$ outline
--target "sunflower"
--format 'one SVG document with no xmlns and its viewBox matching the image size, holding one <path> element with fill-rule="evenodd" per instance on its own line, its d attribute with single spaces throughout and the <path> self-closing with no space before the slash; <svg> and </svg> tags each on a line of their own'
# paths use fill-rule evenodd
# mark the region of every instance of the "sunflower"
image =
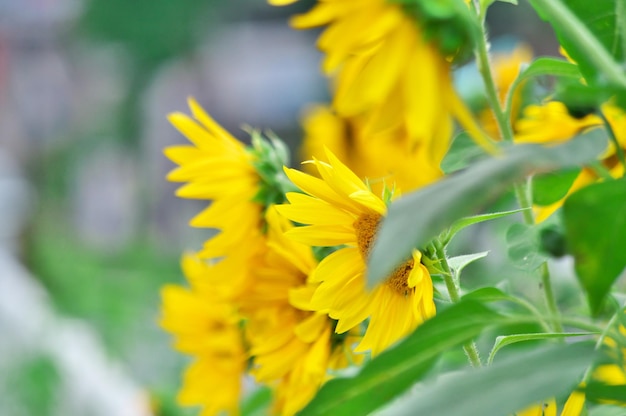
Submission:
<svg viewBox="0 0 626 416">
<path fill-rule="evenodd" d="M 167 285 L 162 290 L 163 304 L 161 326 L 176 337 L 174 348 L 194 357 L 194 361 L 185 372 L 182 387 L 178 396 L 179 403 L 186 406 L 202 406 L 202 416 L 216 415 L 222 413 L 237 414 L 239 398 L 241 393 L 241 380 L 247 364 L 247 356 L 242 342 L 243 338 L 239 325 L 240 318 L 234 305 L 220 297 L 212 289 L 206 279 L 229 273 L 228 263 L 220 262 L 215 265 L 208 265 L 196 256 L 189 254 L 183 257 L 182 267 L 187 279 L 191 285 L 190 289 L 175 285 Z"/>
<path fill-rule="evenodd" d="M 300 244 L 285 237 L 284 232 L 292 228 L 290 222 L 279 215 L 275 208 L 270 207 L 266 214 L 267 225 L 267 250 L 262 262 L 256 268 L 249 292 L 242 298 L 241 309 L 246 318 L 245 333 L 253 359 L 251 372 L 259 382 L 274 386 L 276 390 L 274 408 L 277 414 L 293 415 L 308 403 L 328 377 L 327 370 L 345 367 L 350 361 L 351 353 L 349 343 L 354 341 L 350 337 L 338 342 L 332 334 L 332 322 L 325 313 L 310 311 L 309 301 L 315 286 L 308 278 L 316 264 L 310 247 Z"/>
<path fill-rule="evenodd" d="M 455 118 L 476 141 L 490 151 L 495 150 L 454 90 L 449 62 L 432 40 L 427 40 L 417 21 L 406 12 L 400 4 L 381 0 L 321 0 L 307 13 L 295 16 L 291 21 L 292 26 L 301 29 L 326 26 L 318 41 L 318 47 L 326 54 L 322 66 L 325 73 L 336 74 L 336 87 L 333 106 L 341 117 L 352 117 L 360 115 L 367 117 L 367 129 L 376 132 L 404 126 L 412 143 L 422 145 L 430 157 L 441 158 L 447 150 L 451 138 L 449 126 L 451 116 Z M 274 0 L 272 4 L 288 4 L 294 1 Z"/>
<path fill-rule="evenodd" d="M 323 259 L 313 272 L 312 281 L 319 284 L 311 299 L 311 307 L 320 312 L 328 313 L 330 317 L 337 320 L 336 332 L 340 334 L 353 329 L 369 318 L 369 325 L 356 351 L 370 350 L 374 356 L 407 334 L 421 323 L 435 314 L 432 283 L 429 273 L 421 263 L 421 255 L 418 251 L 371 292 L 366 289 L 367 259 L 380 222 L 387 210 L 385 203 L 368 189 L 366 185 L 331 152 L 326 151 L 327 163 L 315 159 L 311 162 L 317 169 L 322 179 L 291 169 L 285 168 L 286 175 L 306 194 L 288 193 L 287 198 L 291 203 L 277 207 L 282 214 L 293 221 L 306 225 L 288 230 L 287 235 L 297 241 L 312 246 L 342 246 Z"/>
<path fill-rule="evenodd" d="M 260 190 L 260 178 L 254 166 L 254 157 L 252 153 L 211 118 L 193 99 L 188 99 L 193 118 L 181 113 L 174 113 L 169 116 L 170 122 L 191 142 L 192 146 L 172 146 L 165 149 L 165 155 L 180 166 L 168 175 L 168 180 L 187 183 L 178 189 L 176 195 L 185 198 L 212 200 L 211 205 L 191 220 L 190 226 L 216 228 L 221 231 L 217 236 L 207 241 L 199 256 L 206 258 L 213 258 L 225 256 L 236 251 L 254 253 L 261 242 L 260 238 L 262 221 L 262 205 L 253 201 Z"/>
<path fill-rule="evenodd" d="M 301 153 L 308 158 L 312 156 L 321 159 L 325 159 L 324 148 L 328 148 L 360 178 L 366 178 L 373 191 L 380 194 L 385 183 L 395 183 L 396 187 L 404 191 L 414 190 L 438 180 L 443 174 L 440 168 L 441 159 L 436 160 L 428 156 L 421 145 L 412 146 L 405 129 L 401 127 L 376 134 L 367 131 L 365 127 L 366 121 L 363 117 L 341 118 L 330 107 L 318 105 L 310 108 L 306 113 L 303 123 L 305 134 Z M 419 170 L 414 168 L 420 166 Z"/>
<path fill-rule="evenodd" d="M 521 119 L 517 121 L 515 126 L 516 134 L 514 140 L 519 143 L 535 143 L 546 144 L 566 141 L 586 130 L 603 126 L 603 119 L 595 114 L 590 114 L 577 118 L 570 114 L 565 104 L 555 101 L 551 101 L 541 105 L 531 105 L 525 108 Z M 591 168 L 583 168 L 571 186 L 564 198 L 551 205 L 536 208 L 536 221 L 540 223 L 561 207 L 564 201 L 570 194 L 583 187 L 601 180 L 599 174 Z M 608 103 L 601 106 L 600 110 L 608 122 L 620 147 L 626 150 L 626 112 L 613 105 Z M 618 178 L 624 175 L 624 167 L 618 158 L 618 149 L 611 141 L 605 151 L 599 158 L 601 163 L 612 177 Z"/>
<path fill-rule="evenodd" d="M 553 398 L 544 403 L 532 405 L 524 410 L 516 412 L 514 416 L 557 416 L 557 414 L 561 416 L 580 416 L 582 412 L 585 400 L 585 394 L 575 390 L 569 397 L 560 413 L 557 413 L 557 406 L 555 401 Z"/>
</svg>

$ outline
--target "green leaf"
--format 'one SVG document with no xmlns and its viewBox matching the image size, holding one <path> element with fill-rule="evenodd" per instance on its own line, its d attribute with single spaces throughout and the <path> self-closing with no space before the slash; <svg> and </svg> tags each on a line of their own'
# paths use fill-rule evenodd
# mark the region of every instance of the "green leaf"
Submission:
<svg viewBox="0 0 626 416">
<path fill-rule="evenodd" d="M 387 217 L 383 219 L 381 227 L 368 262 L 368 283 L 371 287 L 383 279 L 408 256 L 414 247 L 423 247 L 443 230 L 461 218 L 475 214 L 486 207 L 509 189 L 510 185 L 531 173 L 546 172 L 565 167 L 582 165 L 596 158 L 606 147 L 607 140 L 603 131 L 597 129 L 588 132 L 564 144 L 550 148 L 537 145 L 513 145 L 501 156 L 482 161 L 462 172 L 447 177 L 432 185 L 406 195 L 391 203 Z"/>
<path fill-rule="evenodd" d="M 624 416 L 624 408 L 616 406 L 609 406 L 605 405 L 603 406 L 594 408 L 589 412 L 589 416 Z"/>
<path fill-rule="evenodd" d="M 565 60 L 548 57 L 540 57 L 531 62 L 526 68 L 521 71 L 511 85 L 505 99 L 505 114 L 509 115 L 512 110 L 512 102 L 515 92 L 519 86 L 529 79 L 540 76 L 554 76 L 562 78 L 570 78 L 578 81 L 582 76 L 577 65 L 571 63 Z"/>
<path fill-rule="evenodd" d="M 497 1 L 498 1 L 515 5 L 519 4 L 517 0 L 480 0 L 480 4 L 481 16 L 486 16 L 486 12 L 489 6 Z"/>
<path fill-rule="evenodd" d="M 454 222 L 450 228 L 447 234 L 447 239 L 446 243 L 450 241 L 454 235 L 455 235 L 461 230 L 471 225 L 487 221 L 504 217 L 525 211 L 527 209 L 516 209 L 518 210 L 505 211 L 473 216 L 462 218 Z"/>
<path fill-rule="evenodd" d="M 541 175 L 537 175 L 532 178 L 532 200 L 534 204 L 542 206 L 550 205 L 565 197 L 565 196 L 580 173 L 581 169 L 574 169 L 572 170 L 565 170 Z"/>
<path fill-rule="evenodd" d="M 325 384 L 315 397 L 300 414 L 304 416 L 315 415 L 365 415 L 387 403 L 423 377 L 442 353 L 466 343 L 477 336 L 487 327 L 504 322 L 504 318 L 481 304 L 470 301 L 463 301 L 450 307 L 425 323 L 397 345 L 366 364 L 356 376 L 349 378 L 339 378 L 331 380 Z"/>
<path fill-rule="evenodd" d="M 488 367 L 477 369 L 471 368 L 440 377 L 432 383 L 426 383 L 415 388 L 414 394 L 402 401 L 402 408 L 395 409 L 394 415 L 434 415 L 457 416 L 480 415 L 508 415 L 548 398 L 564 396 L 579 382 L 593 355 L 593 344 L 584 342 L 568 345 L 544 346 L 530 350 L 520 350 Z"/>
<path fill-rule="evenodd" d="M 540 252 L 540 243 L 539 234 L 536 227 L 518 223 L 513 225 L 507 230 L 506 239 L 508 246 L 508 257 L 515 266 L 524 270 L 532 271 L 536 269 L 549 258 Z"/>
<path fill-rule="evenodd" d="M 486 155 L 485 151 L 479 146 L 475 142 L 466 132 L 462 132 L 455 137 L 451 144 L 449 149 L 441 163 L 441 169 L 447 174 L 466 168 L 474 161 Z"/>
<path fill-rule="evenodd" d="M 570 337 L 585 336 L 595 335 L 595 333 L 589 332 L 573 332 L 569 333 L 540 333 L 518 334 L 502 336 L 498 336 L 490 353 L 487 362 L 488 364 L 492 363 L 493 359 L 498 351 L 505 346 L 520 342 L 553 339 L 558 339 Z"/>
<path fill-rule="evenodd" d="M 459 278 L 463 269 L 468 265 L 475 261 L 485 257 L 488 255 L 489 251 L 485 251 L 483 252 L 466 255 L 456 256 L 448 259 L 449 264 L 455 272 L 457 279 Z"/>
<path fill-rule="evenodd" d="M 608 1 L 570 0 L 565 3 L 558 0 L 529 0 L 542 18 L 550 23 L 555 31 L 560 43 L 570 56 L 579 66 L 582 73 L 591 85 L 603 79 L 612 85 L 626 87 L 626 78 L 618 62 L 622 62 L 624 58 L 624 31 L 626 27 L 624 23 L 624 0 Z"/>
<path fill-rule="evenodd" d="M 272 389 L 265 387 L 260 387 L 246 398 L 241 406 L 241 414 L 244 416 L 262 416 L 268 414 L 272 399 Z"/>
<path fill-rule="evenodd" d="M 586 292 L 591 310 L 595 314 L 599 312 L 603 301 L 615 281 L 626 267 L 626 256 L 622 255 L 626 244 L 626 182 L 622 179 L 590 185 L 572 194 L 564 203 L 563 214 L 566 238 L 570 252 L 574 255 L 576 273 L 581 284 Z"/>
<path fill-rule="evenodd" d="M 510 300 L 512 297 L 499 289 L 492 287 L 485 287 L 473 291 L 467 294 L 462 297 L 463 300 L 472 300 L 482 302 L 502 301 Z"/>
<path fill-rule="evenodd" d="M 586 399 L 592 402 L 600 403 L 608 401 L 617 401 L 623 404 L 626 404 L 626 385 L 608 385 L 600 382 L 592 381 L 584 388 Z M 622 407 L 622 413 L 624 410 Z"/>
</svg>

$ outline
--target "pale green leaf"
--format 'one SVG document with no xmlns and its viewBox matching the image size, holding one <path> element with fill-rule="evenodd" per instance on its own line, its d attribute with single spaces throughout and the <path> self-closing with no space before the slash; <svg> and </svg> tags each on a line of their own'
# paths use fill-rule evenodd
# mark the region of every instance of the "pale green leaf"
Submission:
<svg viewBox="0 0 626 416">
<path fill-rule="evenodd" d="M 593 344 L 586 342 L 567 345 L 563 344 L 537 347 L 529 350 L 518 350 L 490 366 L 477 369 L 470 368 L 440 377 L 432 383 L 425 383 L 414 388 L 412 394 L 403 400 L 400 406 L 394 409 L 393 414 L 397 416 L 432 415 L 458 416 L 479 415 L 502 416 L 511 414 L 533 404 L 552 397 L 562 397 L 570 392 L 579 382 L 586 368 L 590 365 L 593 354 Z"/>
<path fill-rule="evenodd" d="M 547 148 L 537 145 L 519 145 L 513 146 L 501 156 L 482 161 L 464 171 L 445 178 L 429 186 L 408 194 L 391 203 L 387 217 L 383 219 L 380 230 L 368 262 L 368 286 L 373 286 L 384 278 L 410 255 L 412 249 L 423 247 L 433 238 L 461 218 L 477 214 L 509 189 L 512 184 L 532 173 L 553 171 L 565 167 L 582 165 L 593 160 L 606 148 L 607 138 L 602 130 L 594 129 L 564 144 Z"/>
<path fill-rule="evenodd" d="M 527 209 L 516 209 L 518 210 L 505 211 L 473 216 L 462 218 L 454 222 L 446 235 L 446 239 L 445 243 L 448 243 L 458 232 L 467 227 L 471 225 L 495 219 L 501 218 L 518 213 L 525 211 Z"/>
<path fill-rule="evenodd" d="M 463 269 L 468 265 L 475 261 L 485 257 L 488 255 L 489 251 L 482 252 L 473 254 L 456 256 L 448 259 L 449 264 L 455 272 L 457 279 L 459 278 Z"/>
<path fill-rule="evenodd" d="M 518 334 L 502 336 L 497 337 L 488 358 L 487 363 L 491 364 L 497 352 L 502 348 L 508 345 L 520 342 L 553 339 L 558 339 L 570 337 L 586 336 L 595 335 L 593 332 L 573 332 L 569 333 L 538 333 Z"/>
</svg>

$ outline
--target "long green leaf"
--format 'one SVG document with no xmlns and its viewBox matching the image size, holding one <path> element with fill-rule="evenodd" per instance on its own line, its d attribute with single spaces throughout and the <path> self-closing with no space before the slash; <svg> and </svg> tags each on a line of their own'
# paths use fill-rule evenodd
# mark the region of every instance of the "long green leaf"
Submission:
<svg viewBox="0 0 626 416">
<path fill-rule="evenodd" d="M 565 338 L 569 337 L 586 336 L 594 335 L 596 333 L 588 332 L 573 332 L 569 333 L 538 333 L 518 334 L 502 336 L 497 337 L 488 358 L 487 363 L 490 364 L 499 350 L 505 346 L 520 342 L 540 340 Z"/>
<path fill-rule="evenodd" d="M 549 148 L 536 145 L 514 145 L 502 156 L 480 162 L 462 172 L 448 177 L 430 186 L 413 193 L 407 194 L 390 205 L 388 215 L 382 222 L 381 228 L 369 260 L 368 277 L 368 285 L 373 286 L 384 278 L 399 264 L 407 258 L 414 247 L 423 247 L 434 237 L 458 219 L 475 214 L 486 207 L 510 188 L 511 184 L 533 172 L 546 172 L 564 167 L 581 165 L 595 159 L 606 147 L 606 137 L 602 130 L 596 129 L 569 141 L 565 144 Z"/>
<path fill-rule="evenodd" d="M 531 62 L 526 68 L 521 71 L 511 85 L 506 97 L 505 104 L 505 113 L 509 115 L 512 108 L 512 102 L 516 89 L 526 81 L 534 77 L 543 76 L 553 76 L 578 79 L 582 77 L 580 71 L 576 65 L 562 59 L 547 57 L 540 57 Z"/>
<path fill-rule="evenodd" d="M 560 43 L 574 61 L 578 63 L 582 73 L 590 84 L 595 84 L 601 79 L 605 79 L 609 84 L 626 87 L 626 78 L 619 64 L 624 58 L 623 31 L 626 29 L 623 24 L 623 0 L 611 1 L 571 0 L 564 2 L 557 0 L 529 0 L 543 19 L 547 20 L 555 30 Z"/>
<path fill-rule="evenodd" d="M 515 210 L 478 215 L 462 218 L 454 222 L 450 228 L 448 236 L 448 241 L 457 233 L 461 230 L 471 225 L 495 219 L 501 218 L 518 213 L 525 211 L 525 209 L 519 209 Z"/>
<path fill-rule="evenodd" d="M 420 385 L 414 389 L 414 394 L 403 400 L 391 409 L 389 413 L 397 416 L 432 415 L 459 416 L 478 415 L 505 416 L 551 397 L 562 397 L 576 386 L 591 361 L 593 354 L 593 344 L 585 342 L 568 345 L 544 346 L 528 350 L 516 351 L 506 358 L 490 366 L 477 369 L 469 369 L 438 378 L 434 383 Z"/>
<path fill-rule="evenodd" d="M 598 313 L 603 301 L 615 281 L 626 267 L 626 257 L 623 253 L 626 246 L 626 183 L 625 179 L 621 179 L 591 185 L 580 190 L 570 196 L 564 203 L 563 214 L 567 243 L 570 251 L 575 257 L 575 269 L 579 280 L 586 292 L 592 313 Z"/>
<path fill-rule="evenodd" d="M 425 323 L 405 339 L 390 350 L 386 351 L 365 365 L 357 375 L 351 378 L 340 378 L 332 380 L 325 384 L 312 401 L 301 413 L 301 415 L 365 415 L 385 404 L 422 378 L 436 361 L 440 354 L 469 341 L 482 332 L 486 327 L 505 322 L 504 318 L 481 304 L 470 301 L 463 301 L 445 310 Z"/>
</svg>

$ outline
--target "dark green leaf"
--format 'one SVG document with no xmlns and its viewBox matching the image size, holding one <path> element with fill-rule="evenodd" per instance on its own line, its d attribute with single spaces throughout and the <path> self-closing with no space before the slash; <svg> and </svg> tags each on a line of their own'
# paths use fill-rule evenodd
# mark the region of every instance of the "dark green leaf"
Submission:
<svg viewBox="0 0 626 416">
<path fill-rule="evenodd" d="M 504 322 L 504 318 L 479 303 L 468 301 L 464 301 L 452 306 L 425 323 L 403 341 L 366 364 L 356 376 L 349 378 L 340 378 L 331 380 L 323 386 L 311 403 L 302 411 L 300 415 L 365 415 L 387 403 L 423 377 L 435 362 L 441 353 L 466 343 L 481 333 L 486 327 Z"/>
<path fill-rule="evenodd" d="M 626 256 L 622 255 L 626 244 L 626 180 L 615 180 L 588 186 L 571 195 L 565 202 L 563 208 L 564 222 L 568 246 L 575 259 L 575 267 L 578 278 L 587 294 L 591 310 L 594 314 L 599 312 L 602 303 L 609 290 L 626 266 Z"/>
<path fill-rule="evenodd" d="M 501 156 L 482 161 L 464 171 L 448 177 L 432 185 L 402 197 L 390 205 L 388 216 L 383 219 L 380 231 L 369 260 L 368 285 L 373 286 L 382 279 L 408 256 L 413 248 L 425 246 L 430 240 L 457 220 L 477 213 L 486 207 L 510 188 L 511 184 L 532 173 L 539 172 L 546 172 L 560 168 L 581 165 L 595 159 L 606 147 L 607 140 L 603 131 L 597 129 L 586 133 L 562 145 L 547 148 L 537 145 L 517 145 L 510 148 Z"/>
<path fill-rule="evenodd" d="M 537 348 L 512 352 L 510 356 L 488 367 L 465 370 L 441 377 L 431 384 L 425 384 L 416 388 L 411 396 L 405 399 L 393 414 L 398 415 L 434 415 L 457 416 L 480 415 L 501 416 L 508 415 L 548 398 L 564 396 L 579 382 L 585 369 L 590 363 L 593 353 L 593 344 L 587 342 L 568 345 L 546 346 Z"/>
<path fill-rule="evenodd" d="M 624 24 L 623 5 L 624 0 L 610 1 L 572 0 L 563 1 L 553 0 L 549 2 L 544 0 L 530 0 L 533 5 L 544 19 L 550 22 L 555 31 L 560 43 L 572 59 L 577 62 L 585 78 L 592 84 L 599 80 L 604 75 L 614 75 L 613 71 L 617 72 L 619 66 L 616 62 L 622 62 L 624 57 L 623 32 L 626 28 Z M 590 51 L 602 49 L 595 57 Z M 613 58 L 613 63 L 608 65 L 611 58 Z M 624 86 L 621 81 L 616 84 Z M 598 55 L 602 55 L 602 59 L 598 59 Z M 611 74 L 604 72 L 610 70 Z"/>
<path fill-rule="evenodd" d="M 542 206 L 546 206 L 555 203 L 566 195 L 574 181 L 580 173 L 580 169 L 575 169 L 571 170 L 566 170 L 557 172 L 534 176 L 532 180 L 532 198 L 534 204 Z"/>
<path fill-rule="evenodd" d="M 599 382 L 591 381 L 585 388 L 586 399 L 592 402 L 596 402 L 617 401 L 623 404 L 626 404 L 626 385 L 609 385 Z"/>
</svg>

